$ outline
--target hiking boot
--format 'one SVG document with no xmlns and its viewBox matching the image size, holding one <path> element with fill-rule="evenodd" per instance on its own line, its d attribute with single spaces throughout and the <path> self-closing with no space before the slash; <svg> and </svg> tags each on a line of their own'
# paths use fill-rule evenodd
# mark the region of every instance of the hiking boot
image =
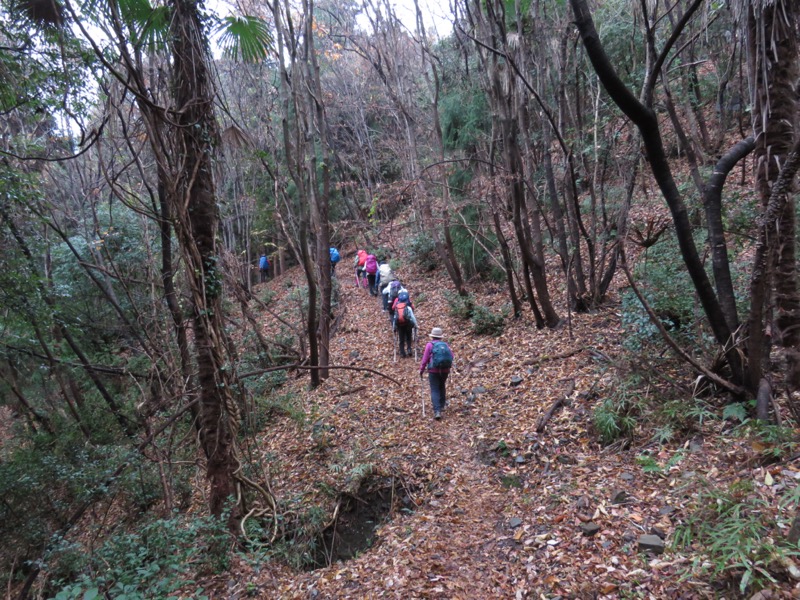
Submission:
<svg viewBox="0 0 800 600">
<path fill-rule="evenodd" d="M 440 420 L 442 417 L 441 412 L 439 411 L 435 411 L 434 415 L 434 419 L 436 420 Z"/>
</svg>

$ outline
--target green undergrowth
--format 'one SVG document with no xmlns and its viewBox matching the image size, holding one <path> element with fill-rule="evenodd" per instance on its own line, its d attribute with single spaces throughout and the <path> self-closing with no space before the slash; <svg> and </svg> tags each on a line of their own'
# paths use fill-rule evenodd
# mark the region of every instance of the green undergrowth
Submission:
<svg viewBox="0 0 800 600">
<path fill-rule="evenodd" d="M 683 569 L 682 579 L 701 578 L 735 588 L 741 594 L 750 595 L 785 578 L 787 566 L 799 553 L 797 548 L 786 541 L 782 529 L 788 528 L 789 513 L 774 510 L 772 503 L 759 494 L 752 480 L 737 480 L 724 486 L 700 479 L 701 491 L 694 499 L 692 510 L 687 518 L 676 530 L 672 546 L 675 551 L 691 550 L 694 557 L 693 561 Z M 798 490 L 796 486 L 785 496 L 783 504 L 796 510 L 798 502 Z"/>
<path fill-rule="evenodd" d="M 182 598 L 187 588 L 193 589 L 192 598 L 206 598 L 202 589 L 194 586 L 194 578 L 199 575 L 223 572 L 229 567 L 232 538 L 226 526 L 227 516 L 220 518 L 178 515 L 165 519 L 156 519 L 131 530 L 110 535 L 100 547 L 90 554 L 81 544 L 64 542 L 58 545 L 47 559 L 70 565 L 71 583 L 56 582 L 55 600 L 84 600 L 91 598 L 112 597 L 118 600 L 142 600 L 152 598 L 178 598 L 177 591 L 182 589 Z"/>
<path fill-rule="evenodd" d="M 503 307 L 500 311 L 496 311 L 486 306 L 477 304 L 474 296 L 470 294 L 464 296 L 445 290 L 443 294 L 448 303 L 450 315 L 459 319 L 470 321 L 472 332 L 477 335 L 499 336 L 504 332 L 506 320 L 511 310 L 507 307 Z"/>
</svg>

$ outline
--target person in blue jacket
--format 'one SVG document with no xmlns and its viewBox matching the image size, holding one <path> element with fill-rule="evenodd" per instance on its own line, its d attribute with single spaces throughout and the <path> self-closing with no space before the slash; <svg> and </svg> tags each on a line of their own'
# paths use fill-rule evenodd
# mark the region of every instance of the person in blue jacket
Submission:
<svg viewBox="0 0 800 600">
<path fill-rule="evenodd" d="M 329 249 L 331 268 L 331 277 L 335 277 L 335 270 L 337 265 L 341 258 L 340 254 L 337 248 L 331 246 Z"/>
<path fill-rule="evenodd" d="M 259 261 L 260 281 L 262 283 L 268 280 L 269 274 L 270 264 L 268 259 L 265 253 L 262 253 Z"/>
</svg>

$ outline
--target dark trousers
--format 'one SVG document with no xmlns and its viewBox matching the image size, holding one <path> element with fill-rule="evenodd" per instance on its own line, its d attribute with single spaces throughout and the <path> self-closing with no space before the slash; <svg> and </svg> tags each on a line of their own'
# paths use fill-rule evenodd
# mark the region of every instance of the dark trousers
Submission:
<svg viewBox="0 0 800 600">
<path fill-rule="evenodd" d="M 437 373 L 429 372 L 428 376 L 431 394 L 431 399 L 434 412 L 441 412 L 446 406 L 446 381 L 449 373 Z"/>
<path fill-rule="evenodd" d="M 369 286 L 369 291 L 371 295 L 377 295 L 376 276 L 375 272 L 372 274 L 368 273 L 367 278 Z"/>
<path fill-rule="evenodd" d="M 267 281 L 269 274 L 269 270 L 268 268 L 266 269 L 260 269 L 260 282 L 264 282 Z"/>
<path fill-rule="evenodd" d="M 410 324 L 397 324 L 397 330 L 399 341 L 399 353 L 401 357 L 413 355 L 413 350 L 412 346 L 413 342 L 413 326 Z"/>
</svg>

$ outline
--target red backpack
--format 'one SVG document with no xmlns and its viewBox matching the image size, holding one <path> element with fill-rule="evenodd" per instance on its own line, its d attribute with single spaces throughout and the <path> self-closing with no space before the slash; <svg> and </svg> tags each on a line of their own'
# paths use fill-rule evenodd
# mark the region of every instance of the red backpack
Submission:
<svg viewBox="0 0 800 600">
<path fill-rule="evenodd" d="M 398 302 L 395 306 L 395 313 L 398 325 L 406 325 L 407 315 L 405 311 L 409 303 L 405 302 Z"/>
<path fill-rule="evenodd" d="M 367 251 L 363 250 L 359 250 L 357 253 L 358 259 L 358 263 L 357 263 L 359 267 L 363 267 L 368 257 Z"/>
<path fill-rule="evenodd" d="M 365 263 L 365 269 L 368 274 L 374 274 L 378 272 L 378 267 L 377 258 L 371 254 L 367 256 Z"/>
</svg>

